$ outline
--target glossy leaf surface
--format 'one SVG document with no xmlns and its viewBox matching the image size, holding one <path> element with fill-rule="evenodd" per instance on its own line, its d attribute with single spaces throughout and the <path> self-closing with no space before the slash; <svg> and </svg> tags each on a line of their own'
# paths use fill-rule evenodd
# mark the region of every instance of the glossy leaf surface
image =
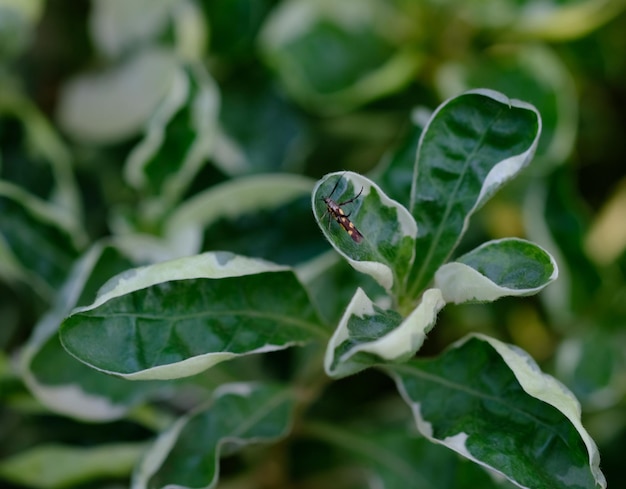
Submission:
<svg viewBox="0 0 626 489">
<path fill-rule="evenodd" d="M 95 302 L 87 307 L 77 309 L 62 324 L 60 333 L 63 346 L 80 360 L 102 371 L 136 379 L 172 379 L 196 374 L 222 361 L 241 355 L 271 351 L 324 338 L 326 334 L 320 324 L 304 290 L 290 270 L 269 263 L 240 257 L 224 252 L 198 255 L 129 271 L 111 280 L 102 290 Z"/>
<path fill-rule="evenodd" d="M 520 487 L 537 488 L 583 488 L 606 487 L 604 477 L 599 468 L 599 454 L 594 443 L 581 424 L 579 404 L 571 393 L 555 379 L 541 372 L 532 359 L 520 349 L 483 336 L 475 335 L 462 340 L 437 358 L 428 360 L 416 360 L 404 365 L 386 367 L 396 382 L 403 397 L 413 411 L 418 429 L 428 438 L 444 445 L 470 459 L 502 474 Z"/>
<path fill-rule="evenodd" d="M 492 301 L 504 296 L 521 296 L 535 294 L 555 280 L 558 274 L 558 269 L 554 260 L 549 254 L 538 246 L 525 240 L 511 238 L 492 241 L 486 243 L 460 257 L 455 261 L 444 265 L 436 272 L 435 279 L 436 286 L 441 289 L 446 302 L 461 303 L 471 301 Z"/>
<path fill-rule="evenodd" d="M 535 108 L 523 102 L 509 99 L 499 93 L 487 90 L 477 90 L 463 94 L 447 101 L 437 109 L 423 133 L 418 148 L 411 198 L 409 209 L 418 223 L 419 233 L 416 245 L 416 258 L 411 274 L 411 291 L 415 294 L 427 286 L 436 271 L 446 260 L 466 230 L 470 216 L 479 207 L 500 187 L 519 172 L 531 159 L 537 144 L 541 128 L 541 121 Z"/>
</svg>

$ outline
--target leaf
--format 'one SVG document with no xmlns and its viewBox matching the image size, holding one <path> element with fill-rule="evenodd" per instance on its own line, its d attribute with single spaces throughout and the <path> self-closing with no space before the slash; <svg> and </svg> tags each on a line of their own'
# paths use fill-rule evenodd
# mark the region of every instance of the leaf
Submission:
<svg viewBox="0 0 626 489">
<path fill-rule="evenodd" d="M 329 250 L 329 246 L 311 216 L 310 190 L 306 194 L 284 203 L 277 203 L 276 207 L 271 209 L 258 208 L 238 216 L 223 217 L 204 230 L 202 250 L 212 250 L 216 249 L 228 251 L 241 255 L 265 259 L 278 264 L 294 266 L 318 256 Z"/>
<path fill-rule="evenodd" d="M 623 3 L 619 1 L 603 1 L 587 0 L 545 1 L 541 6 L 504 0 L 495 0 L 487 2 L 480 0 L 472 0 L 454 5 L 459 10 L 454 13 L 476 29 L 485 28 L 489 29 L 493 32 L 507 29 L 506 39 L 522 39 L 526 41 L 541 40 L 561 40 L 574 39 L 589 33 L 610 20 L 623 10 Z"/>
<path fill-rule="evenodd" d="M 219 481 L 219 455 L 232 453 L 252 443 L 273 441 L 286 435 L 290 427 L 294 405 L 292 392 L 277 385 L 261 384 L 229 384 L 221 387 L 214 394 L 210 403 L 181 418 L 168 430 L 159 437 L 135 471 L 131 488 L 136 489 L 151 487 L 211 488 Z"/>
<path fill-rule="evenodd" d="M 326 443 L 316 451 L 324 452 L 323 460 L 334 463 L 340 467 L 317 467 L 314 477 L 318 482 L 315 487 L 340 487 L 342 481 L 348 487 L 380 487 L 386 489 L 403 489 L 416 487 L 434 489 L 492 489 L 508 487 L 500 481 L 496 482 L 487 472 L 477 465 L 461 458 L 451 451 L 441 446 L 434 445 L 424 438 L 408 430 L 405 423 L 374 423 L 369 422 L 360 424 L 355 423 L 330 425 L 320 422 L 305 422 L 301 430 L 306 437 Z M 293 458 L 309 460 L 317 454 L 312 446 L 302 454 L 296 452 Z M 347 484 L 356 478 L 363 479 L 362 484 L 351 486 Z"/>
<path fill-rule="evenodd" d="M 47 299 L 51 298 L 54 290 L 63 283 L 83 241 L 83 234 L 73 218 L 61 209 L 36 197 L 9 183 L 0 181 L 0 275 L 23 280 L 30 284 L 37 292 Z"/>
<path fill-rule="evenodd" d="M 0 54 L 3 64 L 9 65 L 12 59 L 20 55 L 31 44 L 33 35 L 44 9 L 44 4 L 40 1 L 33 1 L 29 2 L 3 2 L 0 5 L 0 16 L 3 20 L 0 35 L 3 40 L 2 52 Z"/>
<path fill-rule="evenodd" d="M 196 195 L 179 206 L 170 216 L 164 224 L 164 234 L 172 249 L 176 250 L 181 256 L 197 253 L 203 249 L 203 235 L 210 232 L 211 227 L 221 220 L 232 220 L 239 219 L 254 213 L 274 211 L 310 193 L 313 186 L 313 180 L 301 176 L 284 174 L 258 175 L 237 178 L 212 187 Z M 215 236 L 208 236 L 208 242 Z"/>
<path fill-rule="evenodd" d="M 116 277 L 103 287 L 94 303 L 74 311 L 61 325 L 60 335 L 63 346 L 79 360 L 96 369 L 130 379 L 173 379 L 197 374 L 221 362 L 238 356 L 273 351 L 314 340 L 325 339 L 326 333 L 320 324 L 305 291 L 290 270 L 267 262 L 240 257 L 223 251 L 178 259 L 129 271 Z"/>
<path fill-rule="evenodd" d="M 80 140 L 98 144 L 108 144 L 125 140 L 138 134 L 169 92 L 174 82 L 178 64 L 173 54 L 165 50 L 152 48 L 136 53 L 121 65 L 102 73 L 81 75 L 66 84 L 61 96 L 58 115 L 61 126 L 73 137 Z"/>
<path fill-rule="evenodd" d="M 414 257 L 414 244 L 417 233 L 417 228 L 414 220 L 404 207 L 386 196 L 378 186 L 365 177 L 351 172 L 339 172 L 326 175 L 314 188 L 312 196 L 312 205 L 315 217 L 322 231 L 333 247 L 357 270 L 372 276 L 376 281 L 388 291 L 394 290 L 397 294 L 404 289 L 408 271 Z M 330 198 L 338 204 L 363 236 L 362 242 L 356 243 L 348 234 L 329 214 L 324 198 Z M 353 203 L 341 204 L 357 196 Z"/>
<path fill-rule="evenodd" d="M 305 120 L 273 85 L 264 80 L 251 84 L 247 77 L 220 88 L 222 93 L 222 106 L 220 112 L 221 129 L 214 156 L 217 165 L 226 173 L 232 175 L 236 174 L 285 171 L 301 171 L 310 150 L 309 142 L 311 134 Z M 240 24 L 234 16 L 233 29 Z M 229 1 L 222 4 L 233 4 Z"/>
<path fill-rule="evenodd" d="M 256 55 L 256 47 L 257 36 L 264 19 L 274 6 L 271 0 L 214 0 L 210 2 L 203 2 L 198 6 L 204 10 L 204 17 L 208 18 L 211 34 L 211 53 L 230 62 L 248 61 L 250 57 Z M 241 12 L 246 12 L 246 22 L 241 22 Z M 229 84 L 236 81 L 232 79 Z"/>
<path fill-rule="evenodd" d="M 460 303 L 474 301 L 492 301 L 505 296 L 525 296 L 537 293 L 557 278 L 558 268 L 553 258 L 539 246 L 525 240 L 514 238 L 507 238 L 488 242 L 460 257 L 456 261 L 443 265 L 435 274 L 435 284 L 441 291 L 446 302 Z"/>
<path fill-rule="evenodd" d="M 554 325 L 568 325 L 585 311 L 593 307 L 602 283 L 600 272 L 587 254 L 584 244 L 584 239 L 590 236 L 587 209 L 578 194 L 568 168 L 556 169 L 546 182 L 535 182 L 528 190 L 524 204 L 524 222 L 529 238 L 549 251 L 559 264 L 559 280 L 542 294 L 544 305 L 554 318 L 558 318 Z M 604 248 L 606 239 L 601 241 Z M 607 235 L 615 235 L 611 230 Z"/>
<path fill-rule="evenodd" d="M 376 306 L 359 287 L 356 292 L 327 347 L 325 359 L 325 370 L 330 377 L 341 377 L 353 374 L 368 367 L 382 362 L 397 361 L 405 361 L 416 353 L 422 345 L 428 332 L 434 325 L 438 312 L 443 307 L 444 302 L 438 289 L 430 289 L 425 292 L 419 305 L 405 318 L 395 311 Z"/>
<path fill-rule="evenodd" d="M 127 477 L 131 472 L 133 467 L 145 449 L 145 443 L 120 443 L 118 444 L 104 444 L 93 447 L 79 447 L 60 445 L 40 445 L 0 461 L 0 477 L 12 483 L 36 488 L 47 489 L 64 488 L 103 478 L 118 478 Z"/>
<path fill-rule="evenodd" d="M 432 279 L 435 272 L 448 258 L 466 230 L 470 216 L 478 208 L 500 187 L 519 172 L 530 161 L 537 145 L 541 127 L 539 113 L 531 105 L 515 100 L 511 100 L 499 93 L 488 90 L 477 90 L 468 92 L 444 102 L 436 111 L 422 134 L 418 149 L 410 205 L 409 209 L 417 221 L 420 231 L 416 244 L 416 258 L 410 276 L 410 296 L 415 297 Z"/>
<path fill-rule="evenodd" d="M 162 215 L 180 199 L 202 166 L 213 152 L 219 106 L 219 93 L 215 83 L 207 72 L 199 65 L 190 65 L 189 69 L 177 68 L 168 91 L 146 123 L 145 136 L 133 149 L 129 155 L 124 169 L 126 179 L 132 186 L 153 196 L 150 201 L 145 204 L 152 214 Z"/>
<path fill-rule="evenodd" d="M 130 51 L 134 45 L 142 45 L 154 40 L 167 29 L 175 2 L 168 0 L 156 2 L 149 0 L 136 0 L 132 2 L 112 2 L 96 0 L 91 11 L 90 26 L 91 33 L 95 46 L 110 58 L 119 57 L 126 51 Z"/>
<path fill-rule="evenodd" d="M 318 111 L 334 113 L 344 111 L 397 90 L 408 82 L 421 62 L 421 57 L 397 41 L 403 37 L 387 28 L 394 24 L 398 30 L 408 30 L 411 26 L 403 22 L 402 14 L 388 3 L 377 0 L 344 0 L 340 3 L 330 2 L 311 2 L 299 0 L 284 3 L 273 10 L 262 30 L 260 41 L 266 60 L 276 71 L 289 92 L 300 102 Z M 324 63 L 319 62 L 320 57 L 324 59 Z"/>
<path fill-rule="evenodd" d="M 555 379 L 541 372 L 535 362 L 524 352 L 518 348 L 481 335 L 472 335 L 458 342 L 436 359 L 416 360 L 404 365 L 389 365 L 385 368 L 395 380 L 400 392 L 413 411 L 419 431 L 430 440 L 443 445 L 480 464 L 500 473 L 519 486 L 533 489 L 554 488 L 583 488 L 606 487 L 606 482 L 599 468 L 599 454 L 596 446 L 581 424 L 579 404 L 571 393 Z"/>
<path fill-rule="evenodd" d="M 597 410 L 610 408 L 619 404 L 624 397 L 626 388 L 620 379 L 623 372 L 623 366 L 626 362 L 626 350 L 623 337 L 603 328 L 601 324 L 594 324 L 592 328 L 564 340 L 559 346 L 556 356 L 556 369 L 559 378 L 565 382 L 585 408 Z"/>
<path fill-rule="evenodd" d="M 522 36 L 538 39 L 553 40 L 563 40 L 574 39 L 585 35 L 597 29 L 624 11 L 624 3 L 617 1 L 599 2 L 592 0 L 585 0 L 581 1 L 551 2 L 549 8 L 529 9 L 521 10 L 525 15 L 519 16 L 513 28 Z"/>
<path fill-rule="evenodd" d="M 53 127 L 35 105 L 20 91 L 10 84 L 0 82 L 0 116 L 3 122 L 3 133 L 10 141 L 2 142 L 3 151 L 0 166 L 3 180 L 28 190 L 34 195 L 57 207 L 75 220 L 74 231 L 77 236 L 83 233 L 80 224 L 82 217 L 82 212 L 77 184 L 72 171 L 72 158 L 69 150 Z"/>
</svg>

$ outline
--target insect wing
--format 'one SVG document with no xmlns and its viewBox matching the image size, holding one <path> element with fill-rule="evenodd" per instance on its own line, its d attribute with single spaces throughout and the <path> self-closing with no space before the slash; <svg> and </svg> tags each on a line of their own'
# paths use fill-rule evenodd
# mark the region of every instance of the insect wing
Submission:
<svg viewBox="0 0 626 489">
<path fill-rule="evenodd" d="M 326 206 L 330 221 L 331 215 L 337 222 L 348 234 L 355 243 L 359 243 L 363 240 L 363 236 L 351 221 L 341 208 L 341 206 L 352 203 L 354 201 L 361 195 L 363 189 L 356 195 L 350 199 L 339 203 L 335 202 L 331 197 L 336 189 L 340 179 L 339 179 L 328 196 L 322 198 Z"/>
</svg>

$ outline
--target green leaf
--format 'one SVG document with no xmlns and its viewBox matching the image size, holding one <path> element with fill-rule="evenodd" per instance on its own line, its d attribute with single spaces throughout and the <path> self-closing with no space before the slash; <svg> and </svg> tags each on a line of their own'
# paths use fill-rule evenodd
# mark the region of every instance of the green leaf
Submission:
<svg viewBox="0 0 626 489">
<path fill-rule="evenodd" d="M 218 56 L 221 60 L 225 59 L 231 62 L 246 61 L 251 57 L 256 55 L 256 47 L 255 42 L 264 19 L 275 5 L 274 0 L 214 0 L 210 2 L 200 2 L 199 7 L 203 9 L 210 25 L 211 37 L 211 54 Z M 242 22 L 242 12 L 245 12 L 245 22 Z"/>
<path fill-rule="evenodd" d="M 75 486 L 86 482 L 104 478 L 117 478 L 128 477 L 146 446 L 142 443 L 121 443 L 117 444 L 104 444 L 94 447 L 79 447 L 59 445 L 40 445 L 0 461 L 0 477 L 12 483 L 42 489 L 54 489 Z"/>
<path fill-rule="evenodd" d="M 626 362 L 626 346 L 622 337 L 604 329 L 598 323 L 593 327 L 560 343 L 556 356 L 556 368 L 559 378 L 568 385 L 581 403 L 585 407 L 597 410 L 615 406 L 620 403 L 624 396 L 626 388 L 621 380 L 623 366 Z"/>
<path fill-rule="evenodd" d="M 488 90 L 478 90 L 468 92 L 445 102 L 435 112 L 422 135 L 418 149 L 411 198 L 410 210 L 418 224 L 420 231 L 416 244 L 416 258 L 410 277 L 410 296 L 415 297 L 432 279 L 435 272 L 448 258 L 466 230 L 470 216 L 499 188 L 518 173 L 530 161 L 537 145 L 541 127 L 540 116 L 534 107 L 523 102 L 508 99 L 502 94 Z"/>
<path fill-rule="evenodd" d="M 339 172 L 326 175 L 314 188 L 312 196 L 312 205 L 315 217 L 323 233 L 337 251 L 357 270 L 372 276 L 376 281 L 388 291 L 394 290 L 397 294 L 404 289 L 408 271 L 414 259 L 414 246 L 417 229 L 414 219 L 402 205 L 386 196 L 379 187 L 367 178 L 352 172 Z M 364 238 L 359 242 L 355 242 L 329 212 L 324 198 L 329 198 L 339 206 Z M 358 196 L 351 204 L 346 201 Z"/>
<path fill-rule="evenodd" d="M 0 17 L 2 20 L 0 27 L 0 39 L 2 39 L 2 46 L 0 49 L 0 62 L 4 65 L 9 66 L 10 59 L 17 56 L 24 51 L 33 38 L 36 24 L 42 15 L 45 3 L 41 0 L 36 0 L 27 2 L 7 2 L 5 1 L 0 4 Z"/>
<path fill-rule="evenodd" d="M 290 427 L 294 404 L 292 392 L 282 387 L 266 384 L 227 384 L 216 390 L 209 405 L 200 407 L 190 414 L 181 418 L 168 430 L 159 437 L 135 471 L 131 488 L 138 489 L 157 487 L 207 488 L 214 487 L 219 478 L 219 455 L 232 453 L 249 444 L 272 441 L 286 435 Z"/>
<path fill-rule="evenodd" d="M 424 292 L 420 304 L 404 319 L 397 311 L 382 308 L 374 304 L 359 287 L 356 292 L 328 345 L 325 360 L 325 370 L 330 377 L 341 377 L 350 375 L 378 363 L 394 361 L 398 362 L 405 361 L 416 353 L 422 345 L 428 332 L 434 326 L 438 312 L 445 304 L 438 289 L 430 289 Z"/>
<path fill-rule="evenodd" d="M 317 111 L 332 112 L 344 111 L 394 91 L 408 83 L 422 60 L 417 55 L 398 41 L 402 36 L 388 29 L 389 24 L 408 30 L 410 26 L 402 22 L 402 13 L 395 10 L 393 5 L 379 0 L 344 0 L 340 2 L 311 2 L 299 0 L 283 3 L 272 12 L 261 33 L 261 43 L 266 59 L 274 68 L 290 93 L 302 103 Z"/>
<path fill-rule="evenodd" d="M 580 406 L 573 395 L 554 378 L 542 373 L 528 354 L 518 348 L 481 335 L 472 335 L 457 343 L 438 358 L 427 360 L 417 360 L 405 365 L 386 366 L 386 370 L 393 376 L 404 399 L 412 408 L 418 429 L 427 438 L 448 447 L 466 457 L 503 475 L 520 487 L 535 488 L 585 488 L 606 487 L 606 482 L 599 468 L 599 453 L 593 441 L 583 427 L 580 418 Z"/>
<path fill-rule="evenodd" d="M 83 233 L 77 227 L 74 219 L 61 209 L 36 197 L 9 183 L 0 181 L 0 275 L 13 278 L 19 278 L 27 282 L 45 298 L 50 300 L 55 289 L 63 283 L 76 256 L 84 238 Z"/>
<path fill-rule="evenodd" d="M 164 235 L 171 248 L 181 256 L 195 254 L 203 249 L 203 240 L 210 243 L 219 236 L 211 235 L 211 228 L 221 220 L 232 221 L 245 218 L 256 213 L 274 212 L 304 196 L 309 196 L 314 181 L 302 176 L 283 174 L 259 175 L 237 178 L 212 187 L 181 204 L 168 218 L 164 226 Z M 277 233 L 277 230 L 269 229 L 269 233 Z M 254 239 L 250 238 L 252 247 Z M 303 231 L 298 227 L 298 233 Z"/>
<path fill-rule="evenodd" d="M 0 79 L 0 123 L 2 127 L 0 167 L 2 179 L 24 189 L 58 207 L 75 220 L 74 228 L 77 235 L 82 233 L 79 224 L 83 217 L 77 185 L 72 170 L 72 158 L 69 150 L 53 127 L 35 105 L 19 90 L 4 79 Z"/>
<path fill-rule="evenodd" d="M 78 359 L 98 370 L 130 379 L 171 379 L 194 375 L 218 363 L 238 356 L 277 350 L 327 337 L 304 290 L 291 270 L 270 263 L 236 256 L 226 252 L 218 252 L 189 257 L 131 270 L 114 278 L 102 288 L 95 302 L 89 306 L 77 309 L 61 324 L 60 335 L 64 347 Z"/>
<path fill-rule="evenodd" d="M 163 214 L 180 199 L 201 167 L 212 153 L 217 129 L 217 121 L 219 105 L 219 93 L 214 82 L 200 65 L 190 65 L 189 69 L 177 68 L 167 93 L 147 122 L 145 136 L 129 155 L 125 168 L 125 179 L 134 187 L 154 196 L 151 201 L 146 203 L 151 214 Z"/>
<path fill-rule="evenodd" d="M 441 291 L 446 302 L 459 303 L 473 301 L 492 301 L 505 296 L 525 296 L 537 293 L 557 278 L 558 269 L 555 261 L 547 252 L 533 243 L 517 238 L 507 238 L 488 242 L 460 257 L 454 262 L 448 263 L 439 268 L 435 276 L 435 284 Z"/>
<path fill-rule="evenodd" d="M 318 256 L 330 250 L 328 243 L 324 238 L 311 215 L 310 192 L 305 195 L 271 209 L 259 209 L 234 218 L 223 218 L 216 222 L 205 230 L 202 250 L 225 250 L 241 255 L 264 259 L 278 264 L 294 266 Z"/>
</svg>

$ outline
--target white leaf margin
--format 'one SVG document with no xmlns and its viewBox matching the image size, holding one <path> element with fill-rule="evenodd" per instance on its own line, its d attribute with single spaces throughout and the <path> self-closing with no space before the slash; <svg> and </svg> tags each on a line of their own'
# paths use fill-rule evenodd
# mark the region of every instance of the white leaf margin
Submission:
<svg viewBox="0 0 626 489">
<path fill-rule="evenodd" d="M 597 446 L 589 434 L 582 425 L 580 404 L 571 391 L 555 378 L 542 372 L 538 365 L 530 355 L 520 348 L 479 333 L 473 333 L 454 343 L 450 348 L 458 348 L 468 341 L 474 338 L 487 343 L 496 351 L 511 370 L 519 384 L 527 394 L 552 406 L 563 414 L 573 425 L 581 437 L 587 449 L 589 457 L 589 467 L 596 482 L 602 489 L 606 488 L 606 480 L 600 469 L 600 455 Z M 432 426 L 421 414 L 421 404 L 412 400 L 404 388 L 403 384 L 394 372 L 390 369 L 389 373 L 395 381 L 401 396 L 411 408 L 419 431 L 427 438 L 433 442 L 446 446 L 478 464 L 501 473 L 481 460 L 475 458 L 466 448 L 467 435 L 463 432 L 444 439 L 434 438 Z"/>
<path fill-rule="evenodd" d="M 366 197 L 374 187 L 383 206 L 396 209 L 398 221 L 403 235 L 416 239 L 418 230 L 416 220 L 403 205 L 387 196 L 379 186 L 369 179 L 357 173 L 346 171 L 341 171 L 327 174 L 316 183 L 311 196 L 312 200 L 312 208 L 319 226 L 326 238 L 339 254 L 344 257 L 353 268 L 374 278 L 389 293 L 394 285 L 394 272 L 389 266 L 381 262 L 356 260 L 347 255 L 344 250 L 337 245 L 332 235 L 324 224 L 326 218 L 325 214 L 319 215 L 318 210 L 318 194 L 321 186 L 327 182 L 330 178 L 338 176 L 347 180 L 353 184 L 354 188 L 362 188 L 361 197 Z M 415 250 L 410 261 L 412 263 L 414 258 Z"/>
<path fill-rule="evenodd" d="M 515 289 L 498 285 L 490 279 L 465 263 L 459 262 L 453 262 L 442 265 L 435 274 L 435 286 L 440 289 L 446 302 L 458 304 L 468 302 L 492 302 L 502 297 L 509 296 L 527 296 L 536 294 L 558 278 L 559 271 L 557 263 L 550 253 L 534 243 L 516 238 L 504 238 L 499 240 L 494 240 L 481 244 L 475 251 L 502 241 L 518 241 L 530 244 L 544 252 L 549 257 L 552 268 L 552 274 L 544 284 L 533 288 Z"/>
<path fill-rule="evenodd" d="M 376 314 L 373 303 L 361 288 L 358 288 L 348 306 L 327 346 L 324 361 L 324 367 L 326 372 L 330 377 L 337 378 L 348 376 L 366 368 L 363 364 L 352 362 L 351 357 L 360 352 L 373 354 L 387 361 L 397 362 L 406 360 L 416 353 L 421 347 L 426 338 L 427 334 L 435 324 L 438 312 L 444 307 L 445 303 L 439 289 L 429 289 L 424 292 L 420 303 L 398 326 L 388 333 L 374 341 L 367 343 L 361 343 L 343 354 L 335 368 L 332 367 L 336 348 L 350 337 L 348 326 L 349 319 L 353 316 L 361 317 Z"/>
</svg>

